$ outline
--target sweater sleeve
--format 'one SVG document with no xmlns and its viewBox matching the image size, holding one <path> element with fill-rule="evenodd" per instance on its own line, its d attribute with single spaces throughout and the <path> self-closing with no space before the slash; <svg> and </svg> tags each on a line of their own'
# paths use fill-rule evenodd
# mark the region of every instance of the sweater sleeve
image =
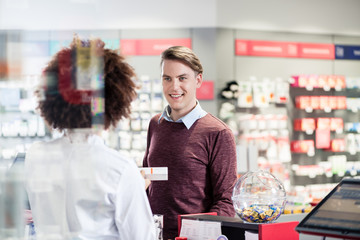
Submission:
<svg viewBox="0 0 360 240">
<path fill-rule="evenodd" d="M 231 197 L 232 197 L 232 191 L 237 179 L 236 174 L 236 146 L 234 137 L 230 129 L 224 129 L 218 133 L 216 140 L 215 140 L 212 152 L 210 156 L 210 171 L 211 181 L 213 192 L 213 198 L 214 202 L 210 210 L 212 212 L 217 212 L 221 216 L 229 216 L 233 217 L 235 213 Z"/>
</svg>

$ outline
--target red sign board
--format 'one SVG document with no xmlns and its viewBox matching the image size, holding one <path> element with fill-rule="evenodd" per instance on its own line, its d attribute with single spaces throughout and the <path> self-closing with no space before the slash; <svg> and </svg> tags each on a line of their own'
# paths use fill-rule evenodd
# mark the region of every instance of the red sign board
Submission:
<svg viewBox="0 0 360 240">
<path fill-rule="evenodd" d="M 321 44 L 303 43 L 299 43 L 299 57 L 303 58 L 307 58 L 326 59 L 335 59 L 335 48 L 334 44 Z"/>
<path fill-rule="evenodd" d="M 236 39 L 236 55 L 258 56 L 281 57 L 297 57 L 298 53 L 298 48 L 297 43 L 289 42 L 262 41 L 246 40 L 242 40 Z"/>
<path fill-rule="evenodd" d="M 134 55 L 141 56 L 139 55 L 148 56 L 153 56 L 160 55 L 163 51 L 172 46 L 183 46 L 191 48 L 191 38 L 177 38 L 175 39 L 126 39 L 120 40 L 120 46 L 121 52 L 125 55 Z"/>
<path fill-rule="evenodd" d="M 214 98 L 214 82 L 212 81 L 203 81 L 201 86 L 198 90 L 197 88 L 196 96 L 198 100 L 213 100 Z"/>
<path fill-rule="evenodd" d="M 236 39 L 235 44 L 235 54 L 239 56 L 256 56 L 279 57 L 304 58 L 335 59 L 334 44 L 322 44 L 304 43 L 290 42 L 270 41 L 248 40 Z"/>
</svg>

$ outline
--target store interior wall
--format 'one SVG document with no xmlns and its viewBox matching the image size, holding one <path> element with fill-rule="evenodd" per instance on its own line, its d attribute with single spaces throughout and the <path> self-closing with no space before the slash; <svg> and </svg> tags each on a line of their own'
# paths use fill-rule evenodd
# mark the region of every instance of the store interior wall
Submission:
<svg viewBox="0 0 360 240">
<path fill-rule="evenodd" d="M 135 39 L 192 38 L 192 48 L 201 60 L 204 68 L 204 81 L 214 81 L 214 99 L 201 101 L 205 110 L 215 115 L 219 113 L 219 93 L 226 83 L 233 80 L 248 80 L 252 75 L 260 79 L 265 78 L 273 79 L 279 77 L 285 79 L 297 74 L 338 74 L 354 77 L 360 75 L 359 62 L 351 60 L 332 60 L 264 57 L 235 56 L 235 39 L 240 39 L 319 43 L 360 45 L 360 37 L 330 34 L 318 34 L 264 31 L 249 30 L 226 28 L 173 28 L 169 29 L 148 29 L 76 30 L 26 30 L 22 32 L 23 42 L 59 40 L 70 40 L 75 32 L 81 37 L 98 37 L 106 39 Z M 128 60 L 134 67 L 139 77 L 147 77 L 151 79 L 160 79 L 160 56 L 128 56 Z M 27 55 L 31 56 L 31 61 L 24 57 L 22 66 L 24 75 L 38 75 L 51 56 L 37 53 L 37 49 L 27 49 L 26 44 L 23 49 Z"/>
<path fill-rule="evenodd" d="M 291 1 L 285 0 L 274 0 L 270 1 L 262 0 L 184 0 L 180 2 L 165 0 L 155 0 L 151 1 L 141 0 L 107 0 L 103 1 L 97 0 L 68 0 L 58 1 L 36 0 L 0 0 L 0 29 L 62 30 L 77 29 L 104 29 L 185 28 L 198 28 L 215 27 L 251 30 L 314 33 L 350 35 L 360 35 L 360 16 L 358 12 L 360 8 L 360 2 L 356 0 L 295 0 Z"/>
</svg>

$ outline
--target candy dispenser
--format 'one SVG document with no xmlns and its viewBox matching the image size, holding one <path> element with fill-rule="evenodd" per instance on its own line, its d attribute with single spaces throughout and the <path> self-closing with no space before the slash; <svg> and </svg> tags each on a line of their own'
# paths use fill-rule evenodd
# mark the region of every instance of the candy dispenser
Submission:
<svg viewBox="0 0 360 240">
<path fill-rule="evenodd" d="M 254 223 L 270 223 L 275 221 L 283 212 L 286 200 L 286 193 L 282 183 L 275 177 L 267 171 L 259 170 L 254 172 L 248 172 L 239 179 L 235 185 L 232 197 L 234 207 L 237 214 L 243 221 Z"/>
</svg>

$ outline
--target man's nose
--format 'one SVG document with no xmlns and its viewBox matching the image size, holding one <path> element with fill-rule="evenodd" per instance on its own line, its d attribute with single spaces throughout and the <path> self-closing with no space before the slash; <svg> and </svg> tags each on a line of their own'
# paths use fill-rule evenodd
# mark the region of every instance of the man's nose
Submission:
<svg viewBox="0 0 360 240">
<path fill-rule="evenodd" d="M 172 81 L 172 85 L 173 89 L 176 89 L 180 87 L 180 81 L 178 79 L 174 79 L 174 81 Z"/>
</svg>

